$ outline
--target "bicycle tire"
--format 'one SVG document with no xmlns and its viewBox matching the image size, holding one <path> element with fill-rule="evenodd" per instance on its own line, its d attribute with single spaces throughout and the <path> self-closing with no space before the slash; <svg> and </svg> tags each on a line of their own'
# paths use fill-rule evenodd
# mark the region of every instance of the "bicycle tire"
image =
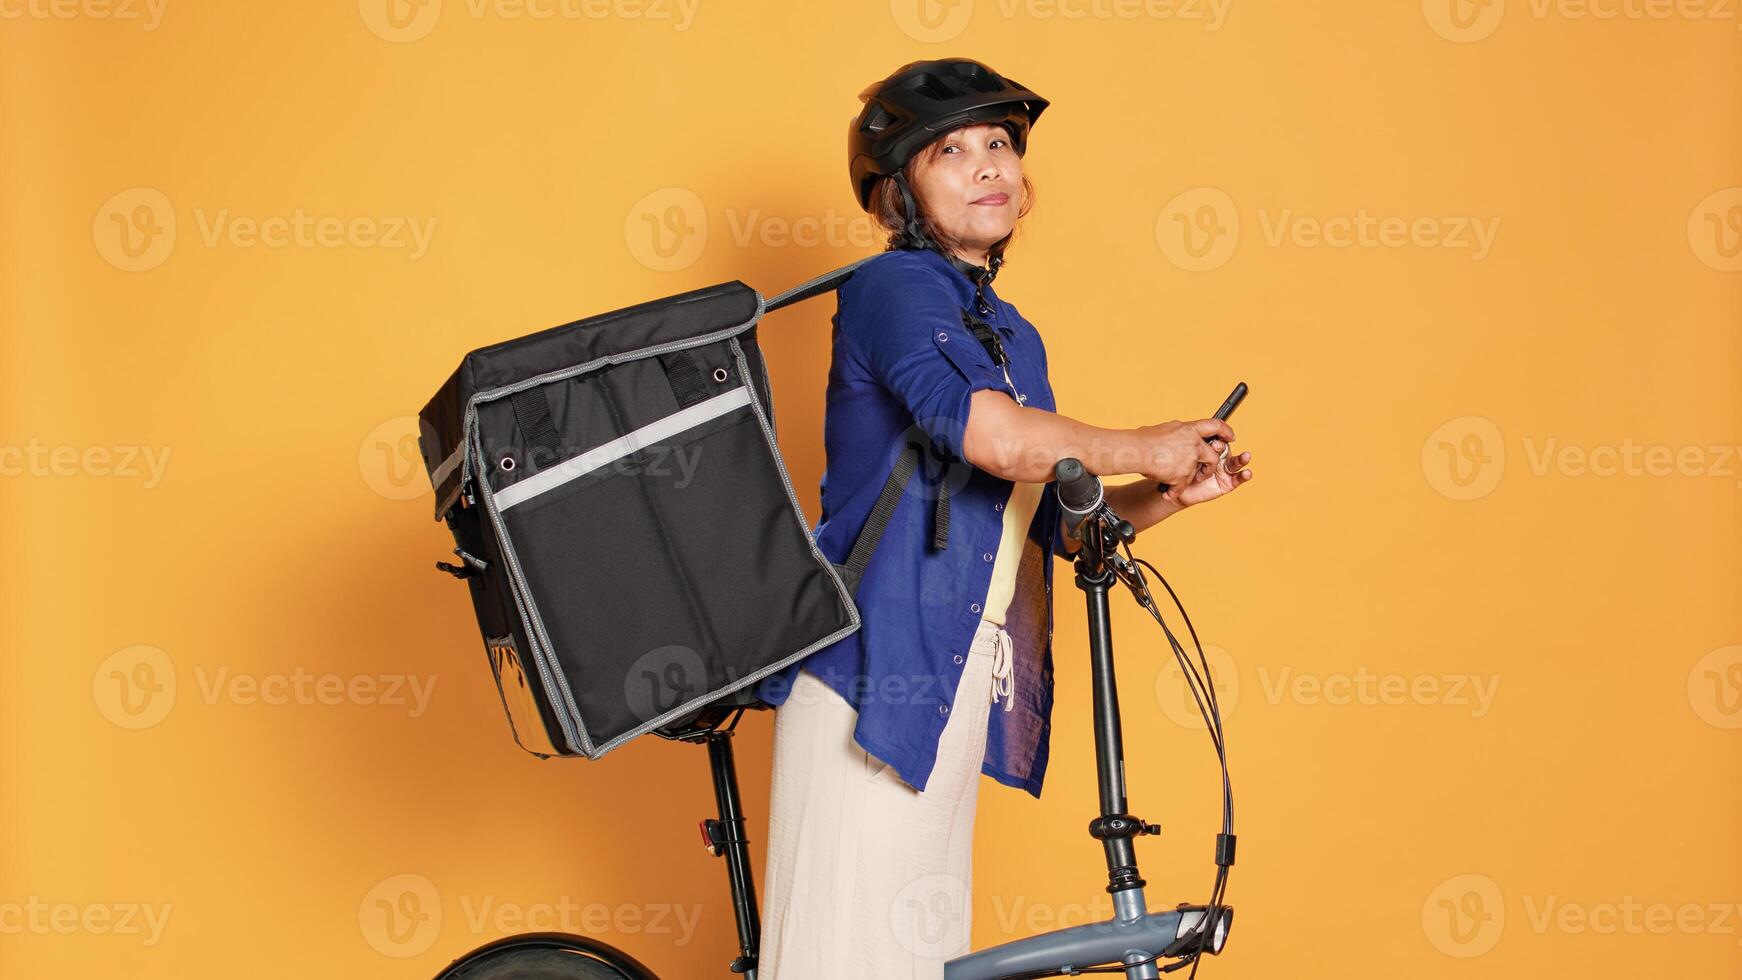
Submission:
<svg viewBox="0 0 1742 980">
<path fill-rule="evenodd" d="M 589 956 L 572 951 L 556 949 L 514 949 L 492 954 L 465 967 L 459 972 L 449 975 L 455 980 L 634 980 L 630 976 Z"/>
<path fill-rule="evenodd" d="M 437 980 L 660 980 L 657 976 L 629 954 L 589 937 L 550 933 L 507 937 L 472 951 L 454 962 L 438 976 Z"/>
</svg>

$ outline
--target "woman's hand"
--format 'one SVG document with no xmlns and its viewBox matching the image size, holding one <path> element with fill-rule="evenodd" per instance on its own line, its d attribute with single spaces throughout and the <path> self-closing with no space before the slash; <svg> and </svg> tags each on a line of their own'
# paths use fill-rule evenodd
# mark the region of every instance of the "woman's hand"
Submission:
<svg viewBox="0 0 1742 980">
<path fill-rule="evenodd" d="M 1183 482 L 1169 484 L 1169 489 L 1160 496 L 1170 499 L 1180 507 L 1184 508 L 1215 499 L 1253 479 L 1253 472 L 1247 467 L 1252 455 L 1249 451 L 1225 459 L 1218 459 L 1212 463 L 1199 463 L 1196 473 Z"/>
<path fill-rule="evenodd" d="M 1144 455 L 1135 471 L 1148 478 L 1176 487 L 1202 480 L 1202 467 L 1218 463 L 1227 443 L 1233 441 L 1234 433 L 1225 421 L 1212 418 L 1185 422 L 1173 421 L 1140 428 L 1136 431 L 1145 448 Z"/>
</svg>

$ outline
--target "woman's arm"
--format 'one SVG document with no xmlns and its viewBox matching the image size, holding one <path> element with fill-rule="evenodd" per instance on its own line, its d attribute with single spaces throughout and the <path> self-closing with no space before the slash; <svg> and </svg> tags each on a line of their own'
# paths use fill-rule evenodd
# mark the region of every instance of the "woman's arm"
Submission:
<svg viewBox="0 0 1742 980">
<path fill-rule="evenodd" d="M 1088 424 L 1057 413 L 1019 406 L 1001 391 L 981 390 L 970 395 L 970 412 L 963 440 L 965 458 L 972 464 L 1002 478 L 1018 482 L 1051 482 L 1058 459 L 1073 456 L 1095 475 L 1137 473 L 1147 478 L 1105 489 L 1108 506 L 1140 532 L 1194 504 L 1218 497 L 1252 478 L 1249 451 L 1222 461 L 1223 440 L 1233 440 L 1233 431 L 1218 419 L 1168 423 L 1131 430 L 1108 429 Z M 1075 553 L 1079 544 L 1066 538 L 1062 516 L 1060 532 L 1067 553 Z M 1157 482 L 1167 482 L 1173 489 L 1166 493 L 1157 492 Z"/>
<path fill-rule="evenodd" d="M 1054 412 L 1020 406 L 1001 391 L 986 389 L 973 392 L 963 440 L 963 458 L 974 466 L 1012 482 L 1051 482 L 1057 461 L 1075 456 L 1089 473 L 1099 476 L 1134 474 L 1176 486 L 1197 475 L 1199 463 L 1216 463 L 1225 443 L 1233 440 L 1235 434 L 1225 421 L 1210 419 L 1183 422 L 1175 421 L 1132 429 L 1110 429 L 1091 425 Z"/>
</svg>

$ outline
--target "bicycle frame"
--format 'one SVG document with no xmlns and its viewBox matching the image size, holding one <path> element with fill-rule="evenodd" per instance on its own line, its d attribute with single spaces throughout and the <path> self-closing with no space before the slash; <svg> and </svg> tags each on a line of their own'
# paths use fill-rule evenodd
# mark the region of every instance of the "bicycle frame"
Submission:
<svg viewBox="0 0 1742 980">
<path fill-rule="evenodd" d="M 1105 964 L 1126 963 L 1126 980 L 1158 980 L 1162 961 L 1186 955 L 1198 943 L 1201 929 L 1212 930 L 1204 953 L 1220 953 L 1232 923 L 1232 906 L 1222 905 L 1214 923 L 1207 923 L 1205 906 L 1184 904 L 1165 912 L 1149 912 L 1131 838 L 1160 831 L 1126 811 L 1122 735 L 1113 659 L 1108 594 L 1117 577 L 1099 556 L 1112 553 L 1111 537 L 1080 548 L 1075 559 L 1076 585 L 1086 593 L 1100 815 L 1090 823 L 1090 834 L 1102 841 L 1114 907 L 1112 918 L 1025 937 L 952 959 L 945 964 L 945 980 L 1000 980 Z M 715 718 L 712 726 L 665 736 L 676 740 L 708 743 L 720 818 L 701 821 L 703 837 L 710 854 L 726 857 L 741 950 L 729 969 L 756 980 L 759 920 L 730 741 L 733 725 L 721 730 Z M 1088 523 L 1091 534 L 1109 534 L 1095 522 Z"/>
<path fill-rule="evenodd" d="M 997 980 L 1113 963 L 1127 963 L 1126 980 L 1156 980 L 1160 975 L 1159 961 L 1184 956 L 1197 943 L 1207 915 L 1204 907 L 1183 904 L 1167 912 L 1147 912 L 1143 880 L 1139 874 L 1131 838 L 1160 830 L 1127 812 L 1120 714 L 1113 660 L 1108 594 L 1116 575 L 1097 556 L 1111 549 L 1084 547 L 1079 550 L 1075 562 L 1077 586 L 1085 592 L 1087 603 L 1100 816 L 1090 824 L 1090 834 L 1102 841 L 1114 906 L 1113 918 L 1024 937 L 947 961 L 945 980 Z M 1232 907 L 1223 905 L 1204 952 L 1219 954 L 1231 925 Z"/>
</svg>

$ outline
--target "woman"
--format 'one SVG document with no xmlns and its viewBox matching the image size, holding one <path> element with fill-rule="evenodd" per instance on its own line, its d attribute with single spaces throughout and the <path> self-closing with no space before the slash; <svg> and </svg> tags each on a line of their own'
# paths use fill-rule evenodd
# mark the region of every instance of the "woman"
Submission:
<svg viewBox="0 0 1742 980">
<path fill-rule="evenodd" d="M 1027 134 L 1048 102 L 977 61 L 946 59 L 911 63 L 865 90 L 849 136 L 850 171 L 859 201 L 891 234 L 887 253 L 859 267 L 839 289 L 824 431 L 827 456 L 817 545 L 831 561 L 844 563 L 903 447 L 915 439 L 932 450 L 898 505 L 856 591 L 862 629 L 761 683 L 776 714 L 760 974 L 766 980 L 942 978 L 944 961 L 969 951 L 972 830 L 980 772 L 1039 797 L 1047 760 L 1052 693 L 1051 558 L 1075 552 L 1049 484 L 1057 460 L 1074 455 L 1095 475 L 1137 473 L 1146 479 L 1107 490 L 1109 505 L 1140 531 L 1187 507 L 1222 495 L 1251 479 L 1250 453 L 1221 459 L 1233 431 L 1221 421 L 1172 422 L 1129 430 L 1102 429 L 1055 413 L 1041 336 L 991 288 L 1018 220 L 1032 204 L 1033 186 L 1021 169 Z"/>
</svg>

